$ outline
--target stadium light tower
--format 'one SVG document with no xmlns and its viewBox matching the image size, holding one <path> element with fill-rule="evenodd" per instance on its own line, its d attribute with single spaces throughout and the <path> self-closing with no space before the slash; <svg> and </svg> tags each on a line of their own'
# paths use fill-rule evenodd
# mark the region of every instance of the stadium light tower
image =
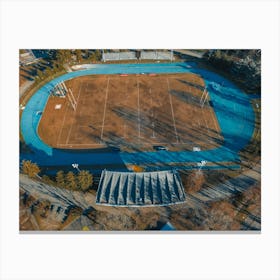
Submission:
<svg viewBox="0 0 280 280">
<path fill-rule="evenodd" d="M 207 161 L 205 160 L 201 160 L 201 161 L 197 163 L 198 168 L 199 166 L 198 171 L 200 172 L 202 167 L 206 165 L 207 163 Z"/>
<path fill-rule="evenodd" d="M 81 171 L 79 168 L 79 164 L 75 163 L 73 163 L 72 166 L 73 168 L 78 170 L 78 172 L 82 172 Z"/>
</svg>

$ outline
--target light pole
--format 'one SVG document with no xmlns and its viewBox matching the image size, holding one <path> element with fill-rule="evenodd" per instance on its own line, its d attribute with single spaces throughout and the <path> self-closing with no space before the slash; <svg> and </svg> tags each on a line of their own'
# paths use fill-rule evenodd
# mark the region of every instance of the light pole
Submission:
<svg viewBox="0 0 280 280">
<path fill-rule="evenodd" d="M 79 164 L 75 163 L 74 164 L 73 162 L 72 167 L 78 170 L 78 172 L 82 172 L 81 171 L 79 168 Z"/>
<path fill-rule="evenodd" d="M 202 167 L 206 165 L 207 161 L 203 160 L 202 160 L 196 164 L 198 165 L 196 166 L 199 166 L 198 171 L 200 172 Z"/>
</svg>

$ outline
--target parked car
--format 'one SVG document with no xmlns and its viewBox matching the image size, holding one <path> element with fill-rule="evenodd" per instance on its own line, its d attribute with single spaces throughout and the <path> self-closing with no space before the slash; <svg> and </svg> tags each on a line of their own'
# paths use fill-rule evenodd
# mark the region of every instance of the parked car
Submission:
<svg viewBox="0 0 280 280">
<path fill-rule="evenodd" d="M 120 148 L 115 146 L 110 146 L 109 149 L 110 147 L 111 151 L 119 152 L 120 150 Z"/>
<path fill-rule="evenodd" d="M 154 149 L 158 151 L 164 150 L 168 150 L 168 148 L 164 146 L 153 146 Z"/>
</svg>

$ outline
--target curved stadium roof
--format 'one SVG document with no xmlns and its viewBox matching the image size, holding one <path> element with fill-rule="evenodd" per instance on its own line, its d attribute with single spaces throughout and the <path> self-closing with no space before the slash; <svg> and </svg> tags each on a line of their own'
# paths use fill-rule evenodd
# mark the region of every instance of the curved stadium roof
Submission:
<svg viewBox="0 0 280 280">
<path fill-rule="evenodd" d="M 96 199 L 96 204 L 116 206 L 157 206 L 174 204 L 184 202 L 186 196 L 179 174 L 175 171 L 142 172 L 137 173 L 127 172 L 118 172 L 103 170 L 99 184 Z"/>
</svg>

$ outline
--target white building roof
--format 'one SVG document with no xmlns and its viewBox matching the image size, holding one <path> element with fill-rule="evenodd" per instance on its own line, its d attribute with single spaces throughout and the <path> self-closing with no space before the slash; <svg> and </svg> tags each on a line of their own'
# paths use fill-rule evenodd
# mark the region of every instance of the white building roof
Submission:
<svg viewBox="0 0 280 280">
<path fill-rule="evenodd" d="M 97 193 L 96 200 L 97 204 L 117 206 L 155 206 L 175 204 L 185 201 L 185 193 L 179 174 L 175 171 L 142 172 L 137 173 L 127 172 L 116 172 L 103 170 L 100 180 Z"/>
</svg>

